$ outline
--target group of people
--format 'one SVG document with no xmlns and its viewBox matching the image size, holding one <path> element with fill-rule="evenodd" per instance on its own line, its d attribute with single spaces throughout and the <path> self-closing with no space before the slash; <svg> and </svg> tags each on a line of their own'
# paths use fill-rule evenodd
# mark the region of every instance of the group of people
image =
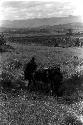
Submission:
<svg viewBox="0 0 83 125">
<path fill-rule="evenodd" d="M 63 83 L 62 80 L 63 80 L 63 76 L 60 70 L 60 67 L 55 67 L 51 68 L 53 67 L 45 68 L 46 69 L 42 68 L 43 69 L 38 68 L 38 66 L 36 62 L 34 57 L 32 57 L 32 59 L 25 65 L 24 74 L 24 80 L 21 81 L 21 80 L 12 81 L 10 77 L 9 78 L 8 77 L 7 80 L 5 76 L 2 76 L 6 79 L 4 79 L 1 80 L 1 84 L 2 88 L 3 88 L 8 91 L 13 90 L 19 90 L 21 89 L 25 90 L 25 89 L 29 91 L 33 91 L 45 94 L 46 95 L 50 94 L 51 95 L 62 96 L 62 92 L 61 94 L 60 89 Z M 7 76 L 7 74 L 2 74 L 5 75 Z M 25 84 L 28 82 L 28 85 Z"/>
<path fill-rule="evenodd" d="M 42 69 L 37 70 L 37 64 L 35 60 L 35 57 L 31 57 L 33 58 L 30 60 L 31 61 L 27 63 L 24 71 L 24 79 L 29 81 L 28 88 L 31 90 L 42 91 L 44 93 L 50 93 L 52 90 L 52 94 L 60 95 L 59 88 L 60 88 L 62 84 L 63 76 L 60 70 L 60 67 L 57 67 L 45 69 L 40 70 Z"/>
</svg>

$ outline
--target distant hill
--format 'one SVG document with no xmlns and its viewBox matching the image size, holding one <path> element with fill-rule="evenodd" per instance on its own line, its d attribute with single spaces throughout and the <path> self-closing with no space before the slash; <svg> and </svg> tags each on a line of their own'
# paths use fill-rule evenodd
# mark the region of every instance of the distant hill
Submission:
<svg viewBox="0 0 83 125">
<path fill-rule="evenodd" d="M 45 34 L 43 35 L 47 34 L 51 34 L 49 35 L 54 34 L 67 33 L 68 29 L 72 29 L 74 33 L 75 32 L 83 32 L 83 24 L 78 22 L 74 22 L 72 23 L 62 24 L 50 26 L 51 25 L 44 25 L 39 27 L 25 28 L 6 28 L 8 27 L 4 28 L 6 27 L 1 27 L 0 30 L 0 32 L 5 32 L 10 34 L 14 34 L 12 35 L 16 34 L 20 34 L 33 35 L 40 35 L 38 34 L 42 35 Z"/>
<path fill-rule="evenodd" d="M 80 21 L 79 17 L 75 16 L 70 16 L 66 17 L 59 17 L 45 18 L 37 18 L 33 19 L 21 20 L 15 20 L 11 21 L 7 20 L 3 21 L 4 22 L 3 27 L 8 28 L 17 28 L 15 29 L 24 28 L 33 28 L 40 27 L 45 26 L 43 27 L 48 26 L 61 25 L 65 24 L 74 23 L 80 22 Z"/>
</svg>

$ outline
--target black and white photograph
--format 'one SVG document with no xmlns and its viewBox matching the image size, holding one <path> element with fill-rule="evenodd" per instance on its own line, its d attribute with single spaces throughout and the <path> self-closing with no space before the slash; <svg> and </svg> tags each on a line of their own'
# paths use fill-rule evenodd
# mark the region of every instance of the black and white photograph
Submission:
<svg viewBox="0 0 83 125">
<path fill-rule="evenodd" d="M 0 0 L 0 125 L 83 125 L 83 1 L 81 0 Z"/>
</svg>

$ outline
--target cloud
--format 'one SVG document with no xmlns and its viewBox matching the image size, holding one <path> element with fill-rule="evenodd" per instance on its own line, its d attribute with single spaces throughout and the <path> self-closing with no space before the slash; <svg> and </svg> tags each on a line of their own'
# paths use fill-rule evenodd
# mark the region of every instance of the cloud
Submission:
<svg viewBox="0 0 83 125">
<path fill-rule="evenodd" d="M 56 16 L 67 16 L 72 14 L 73 10 L 73 9 L 70 3 L 68 2 L 58 2 L 55 0 L 55 2 L 53 1 L 49 2 L 45 1 L 46 2 L 42 1 L 43 2 L 39 1 L 4 1 L 2 4 L 0 11 L 0 15 L 4 15 L 2 17 L 2 21 L 3 19 L 8 20 L 24 19 L 33 18 L 40 18 Z"/>
</svg>

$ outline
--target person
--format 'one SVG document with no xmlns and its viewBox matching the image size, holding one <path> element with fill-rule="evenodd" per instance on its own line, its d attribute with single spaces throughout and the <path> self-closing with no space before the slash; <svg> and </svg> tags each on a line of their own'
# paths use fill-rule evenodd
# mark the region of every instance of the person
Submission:
<svg viewBox="0 0 83 125">
<path fill-rule="evenodd" d="M 34 88 L 38 91 L 40 91 L 44 93 L 49 93 L 49 89 L 48 86 L 49 82 L 48 73 L 48 69 L 41 69 L 43 70 L 40 69 L 36 71 L 34 75 Z"/>
<path fill-rule="evenodd" d="M 62 85 L 63 76 L 60 70 L 60 67 L 55 67 L 57 68 L 52 68 L 49 73 L 49 77 L 51 84 L 51 86 L 52 94 L 55 95 L 59 96 L 60 94 L 59 90 Z"/>
<path fill-rule="evenodd" d="M 33 74 L 36 70 L 37 69 L 37 65 L 35 61 L 35 57 L 32 57 L 32 58 L 28 64 L 27 62 L 24 72 L 24 79 L 29 81 L 29 85 L 28 83 L 29 86 L 32 81 L 33 79 Z"/>
</svg>

